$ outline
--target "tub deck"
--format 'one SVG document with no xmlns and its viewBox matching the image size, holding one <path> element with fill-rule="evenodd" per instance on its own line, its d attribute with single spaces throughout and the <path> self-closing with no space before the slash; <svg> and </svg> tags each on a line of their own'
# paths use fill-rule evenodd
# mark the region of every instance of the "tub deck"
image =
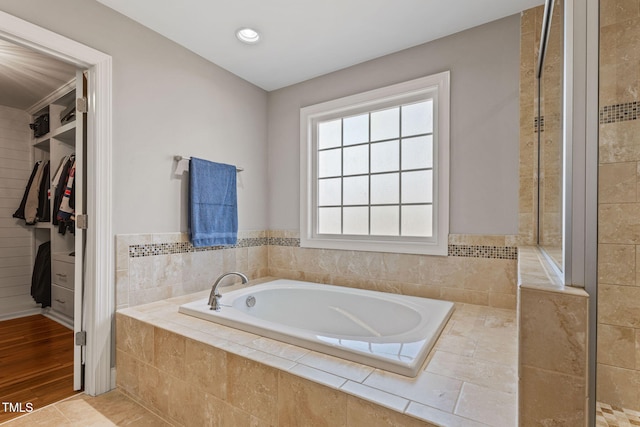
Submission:
<svg viewBox="0 0 640 427">
<path fill-rule="evenodd" d="M 121 310 L 117 314 L 118 388 L 138 399 L 137 393 L 142 389 L 154 391 L 157 387 L 145 385 L 145 381 L 159 381 L 140 374 L 135 379 L 131 372 L 139 372 L 146 358 L 156 363 L 161 349 L 165 348 L 166 331 L 184 337 L 191 342 L 203 343 L 228 354 L 233 365 L 258 362 L 253 367 L 265 365 L 272 372 L 278 372 L 276 394 L 290 392 L 283 383 L 302 378 L 356 398 L 360 402 L 375 403 L 367 411 L 389 411 L 423 421 L 423 425 L 512 427 L 516 424 L 517 354 L 517 335 L 514 310 L 510 310 L 456 303 L 456 309 L 416 378 L 410 378 L 266 338 L 178 313 L 178 306 L 209 296 L 207 291 L 184 296 Z M 251 415 L 275 424 L 286 418 L 288 409 L 277 405 L 269 413 Z M 229 395 L 234 388 L 242 389 L 243 384 L 234 385 L 232 378 L 227 378 L 225 394 Z M 196 416 L 189 412 L 171 417 L 179 422 L 185 417 Z M 356 409 L 345 410 L 348 426 L 348 417 L 355 417 Z M 190 399 L 171 394 L 168 399 Z M 179 355 L 172 359 L 173 364 L 179 363 Z M 160 398 L 151 396 L 150 405 Z M 180 402 L 174 402 L 173 407 L 180 408 Z M 237 355 L 247 362 L 237 362 Z M 220 289 L 223 293 L 232 287 Z"/>
</svg>

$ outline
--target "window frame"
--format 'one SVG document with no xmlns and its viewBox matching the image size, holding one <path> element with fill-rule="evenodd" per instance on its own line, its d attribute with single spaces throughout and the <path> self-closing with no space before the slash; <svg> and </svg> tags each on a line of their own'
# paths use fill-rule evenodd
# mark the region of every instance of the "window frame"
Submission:
<svg viewBox="0 0 640 427">
<path fill-rule="evenodd" d="M 449 163 L 450 71 L 440 73 L 385 87 L 301 108 L 300 116 L 300 247 L 438 255 L 447 255 L 449 226 Z M 429 237 L 356 235 L 338 234 L 334 235 L 317 233 L 317 188 L 318 184 L 317 167 L 317 122 L 389 108 L 426 99 L 433 99 L 433 236 Z"/>
</svg>

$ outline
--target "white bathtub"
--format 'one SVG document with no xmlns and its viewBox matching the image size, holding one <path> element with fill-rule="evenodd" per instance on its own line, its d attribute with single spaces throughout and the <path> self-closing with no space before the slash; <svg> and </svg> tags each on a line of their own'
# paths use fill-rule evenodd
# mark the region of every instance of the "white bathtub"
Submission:
<svg viewBox="0 0 640 427">
<path fill-rule="evenodd" d="M 453 311 L 453 303 L 444 301 L 298 281 L 279 279 L 270 282 L 223 293 L 221 300 L 222 307 L 220 311 L 211 311 L 206 299 L 200 300 L 180 306 L 179 312 L 309 349 L 411 377 L 416 376 L 426 357 Z M 255 298 L 255 305 L 250 307 L 246 304 L 249 297 Z"/>
</svg>

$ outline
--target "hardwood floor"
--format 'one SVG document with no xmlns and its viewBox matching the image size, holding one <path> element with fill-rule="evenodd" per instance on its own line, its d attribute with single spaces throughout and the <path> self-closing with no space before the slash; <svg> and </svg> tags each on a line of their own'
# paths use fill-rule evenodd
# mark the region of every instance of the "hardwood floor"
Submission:
<svg viewBox="0 0 640 427">
<path fill-rule="evenodd" d="M 26 410 L 28 402 L 35 410 L 75 394 L 73 390 L 73 331 L 58 323 L 42 315 L 35 315 L 0 322 L 0 423 L 24 414 L 16 410 L 16 404 L 21 404 L 21 409 Z M 6 402 L 14 405 L 12 409 Z"/>
</svg>

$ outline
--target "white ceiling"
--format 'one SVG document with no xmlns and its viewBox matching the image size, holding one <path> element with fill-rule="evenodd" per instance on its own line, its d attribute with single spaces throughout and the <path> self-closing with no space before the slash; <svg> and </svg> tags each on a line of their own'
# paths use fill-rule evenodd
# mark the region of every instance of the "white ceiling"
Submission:
<svg viewBox="0 0 640 427">
<path fill-rule="evenodd" d="M 52 93 L 75 77 L 75 67 L 52 58 L 27 48 L 22 47 L 0 39 L 0 105 L 25 110 Z"/>
<path fill-rule="evenodd" d="M 96 0 L 125 15 L 185 47 L 218 65 L 264 89 L 270 91 L 420 44 L 516 13 L 544 3 L 543 0 L 181 0 Z M 258 30 L 262 36 L 260 43 L 252 46 L 241 43 L 235 37 L 235 30 L 247 26 Z"/>
</svg>

